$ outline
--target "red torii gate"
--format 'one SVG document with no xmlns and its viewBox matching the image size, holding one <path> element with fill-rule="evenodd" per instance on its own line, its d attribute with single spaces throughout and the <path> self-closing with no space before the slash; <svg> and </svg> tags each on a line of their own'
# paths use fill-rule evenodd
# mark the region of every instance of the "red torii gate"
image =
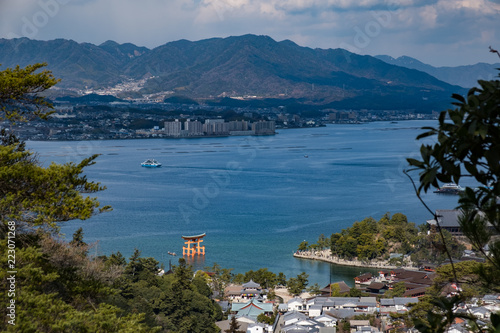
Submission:
<svg viewBox="0 0 500 333">
<path fill-rule="evenodd" d="M 181 237 L 185 240 L 185 244 L 188 246 L 183 246 L 183 256 L 186 255 L 190 255 L 194 256 L 196 254 L 201 255 L 205 255 L 205 246 L 201 246 L 200 243 L 204 242 L 202 238 L 207 234 L 205 233 L 202 234 L 193 236 L 183 236 Z M 193 245 L 193 247 L 190 246 Z"/>
</svg>

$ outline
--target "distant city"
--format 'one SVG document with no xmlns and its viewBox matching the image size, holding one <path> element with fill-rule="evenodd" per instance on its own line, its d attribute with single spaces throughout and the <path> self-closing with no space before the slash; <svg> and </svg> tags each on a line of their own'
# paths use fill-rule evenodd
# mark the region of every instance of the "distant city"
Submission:
<svg viewBox="0 0 500 333">
<path fill-rule="evenodd" d="M 273 135 L 277 129 L 319 127 L 329 124 L 353 124 L 377 121 L 399 121 L 421 119 L 437 119 L 438 113 L 421 114 L 410 110 L 344 110 L 328 109 L 278 107 L 259 108 L 255 107 L 238 107 L 169 103 L 154 101 L 144 102 L 101 102 L 91 101 L 83 103 L 79 102 L 55 101 L 55 112 L 48 121 L 34 120 L 24 124 L 13 124 L 0 123 L 0 127 L 14 132 L 23 140 L 85 140 L 153 138 L 184 138 L 245 135 Z"/>
</svg>

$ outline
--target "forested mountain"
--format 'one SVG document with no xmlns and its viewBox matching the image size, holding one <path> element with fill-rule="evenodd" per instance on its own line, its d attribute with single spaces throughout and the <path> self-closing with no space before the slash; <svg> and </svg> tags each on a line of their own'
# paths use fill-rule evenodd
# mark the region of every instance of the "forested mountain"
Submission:
<svg viewBox="0 0 500 333">
<path fill-rule="evenodd" d="M 264 98 L 296 99 L 302 102 L 340 107 L 378 109 L 383 108 L 404 109 L 417 107 L 434 109 L 449 105 L 451 92 L 461 92 L 460 88 L 443 82 L 423 72 L 392 65 L 370 56 L 360 56 L 341 49 L 314 49 L 300 46 L 289 40 L 278 42 L 267 36 L 246 35 L 234 37 L 208 39 L 194 42 L 183 40 L 168 43 L 151 50 L 131 44 L 119 44 L 109 41 L 98 46 L 87 43 L 79 43 L 69 40 L 36 41 L 25 38 L 8 40 L 0 39 L 0 62 L 3 68 L 45 61 L 56 77 L 63 78 L 58 87 L 89 88 L 106 87 L 131 79 L 149 78 L 141 93 L 155 93 L 165 91 L 175 91 L 189 97 L 210 98 L 221 96 L 240 96 L 249 95 Z"/>
<path fill-rule="evenodd" d="M 478 63 L 474 65 L 459 66 L 453 67 L 436 67 L 423 63 L 416 59 L 406 56 L 395 58 L 385 55 L 378 55 L 377 58 L 391 64 L 412 69 L 415 69 L 429 74 L 443 81 L 453 85 L 458 85 L 465 88 L 469 88 L 477 86 L 477 80 L 492 80 L 496 75 L 496 68 L 500 68 L 500 63 L 492 64 L 482 63 Z"/>
</svg>

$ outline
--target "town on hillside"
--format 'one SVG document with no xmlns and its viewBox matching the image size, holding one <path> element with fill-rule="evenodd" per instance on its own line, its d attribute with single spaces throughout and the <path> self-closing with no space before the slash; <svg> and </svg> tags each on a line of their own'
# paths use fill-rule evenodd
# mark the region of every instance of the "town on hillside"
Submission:
<svg viewBox="0 0 500 333">
<path fill-rule="evenodd" d="M 381 270 L 378 274 L 365 273 L 355 278 L 355 287 L 351 288 L 343 281 L 332 283 L 319 290 L 314 294 L 304 292 L 299 295 L 290 295 L 283 286 L 268 290 L 252 280 L 242 284 L 229 284 L 224 291 L 224 299 L 217 302 L 228 315 L 228 319 L 215 323 L 222 331 L 227 333 L 233 319 L 237 322 L 240 331 L 250 333 L 334 333 L 338 332 L 365 333 L 413 332 L 414 328 L 408 325 L 404 318 L 432 286 L 437 273 L 422 271 L 411 271 L 403 269 Z M 487 294 L 472 299 L 453 310 L 457 313 L 473 313 L 484 326 L 488 325 L 491 314 L 500 311 L 500 294 Z M 458 317 L 453 324 L 447 329 L 446 333 L 469 333 L 469 324 Z M 441 290 L 441 295 L 451 297 L 462 290 L 455 283 L 447 283 Z"/>
</svg>

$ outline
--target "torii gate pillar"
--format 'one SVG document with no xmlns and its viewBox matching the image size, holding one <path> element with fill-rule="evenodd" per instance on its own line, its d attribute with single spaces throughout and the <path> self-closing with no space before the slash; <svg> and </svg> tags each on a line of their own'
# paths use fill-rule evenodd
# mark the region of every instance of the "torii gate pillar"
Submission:
<svg viewBox="0 0 500 333">
<path fill-rule="evenodd" d="M 185 246 L 183 246 L 183 255 L 193 256 L 196 254 L 201 255 L 205 255 L 205 246 L 200 245 L 203 241 L 202 237 L 203 238 L 206 234 L 204 233 L 200 235 L 190 236 L 182 236 L 182 237 L 185 241 Z"/>
</svg>

